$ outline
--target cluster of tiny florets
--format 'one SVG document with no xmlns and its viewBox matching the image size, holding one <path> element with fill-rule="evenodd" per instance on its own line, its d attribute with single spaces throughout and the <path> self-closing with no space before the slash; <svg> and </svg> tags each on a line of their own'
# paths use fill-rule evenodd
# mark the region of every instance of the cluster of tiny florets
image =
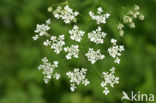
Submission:
<svg viewBox="0 0 156 103">
<path fill-rule="evenodd" d="M 101 27 L 96 28 L 98 29 L 91 31 L 93 32 L 88 33 L 88 37 L 90 40 L 91 41 L 97 44 L 103 44 L 104 42 L 104 40 L 103 40 L 106 36 L 107 34 L 104 32 L 102 32 Z"/>
<path fill-rule="evenodd" d="M 117 40 L 113 39 L 111 39 L 111 43 L 114 45 L 112 47 L 108 48 L 109 55 L 113 57 L 115 60 L 114 62 L 118 64 L 120 63 L 119 55 L 120 56 L 121 56 L 121 52 L 124 51 L 124 46 L 120 45 L 118 45 L 116 44 Z"/>
<path fill-rule="evenodd" d="M 70 37 L 71 39 L 76 41 L 79 42 L 81 41 L 83 36 L 84 36 L 85 32 L 81 30 L 78 29 L 80 28 L 76 25 L 75 24 L 72 30 L 69 30 Z"/>
<path fill-rule="evenodd" d="M 50 25 L 49 27 L 50 23 L 50 19 L 46 20 L 46 23 L 44 24 L 37 24 L 36 29 L 34 32 L 37 33 L 36 35 L 32 37 L 34 39 L 32 40 L 37 40 L 40 36 L 44 36 L 45 34 L 45 36 L 49 35 L 47 31 L 50 30 Z"/>
<path fill-rule="evenodd" d="M 39 65 L 38 68 L 39 70 L 43 70 L 43 72 L 42 72 L 44 75 L 44 79 L 43 79 L 45 83 L 49 83 L 48 82 L 52 77 L 58 80 L 60 78 L 60 74 L 56 73 L 54 73 L 55 68 L 59 67 L 58 66 L 58 61 L 54 61 L 53 64 L 50 63 L 46 57 L 45 56 L 42 60 L 43 64 Z"/>
<path fill-rule="evenodd" d="M 96 24 L 101 24 L 101 23 L 105 24 L 107 19 L 111 16 L 110 15 L 109 13 L 103 14 L 101 13 L 103 13 L 103 9 L 100 7 L 98 8 L 97 9 L 97 13 L 95 13 L 91 11 L 89 11 L 89 15 L 90 15 L 93 21 L 94 20 L 98 23 Z"/>
<path fill-rule="evenodd" d="M 48 46 L 50 46 L 51 49 L 54 49 L 54 52 L 57 54 L 59 54 L 61 50 L 62 50 L 64 45 L 65 45 L 64 38 L 65 40 L 64 35 L 59 35 L 58 39 L 56 36 L 51 36 L 50 40 L 47 40 L 43 42 L 43 45 Z"/>
<path fill-rule="evenodd" d="M 105 58 L 105 56 L 100 53 L 100 50 L 95 51 L 93 48 L 89 48 L 88 53 L 85 54 L 86 57 L 87 55 L 88 61 L 90 61 L 93 65 L 97 60 L 101 59 L 101 60 Z"/>
<path fill-rule="evenodd" d="M 79 48 L 79 46 L 77 45 L 71 45 L 70 47 L 66 47 L 65 46 L 64 51 L 68 53 L 66 56 L 67 59 L 71 59 L 72 57 L 72 56 L 76 58 L 78 58 Z"/>
<path fill-rule="evenodd" d="M 78 87 L 75 86 L 80 84 L 80 83 L 86 86 L 90 83 L 88 80 L 87 78 L 86 80 L 86 73 L 87 69 L 83 68 L 81 70 L 78 68 L 74 68 L 74 71 L 72 72 L 70 71 L 65 74 L 70 78 L 71 87 L 70 88 L 71 91 L 76 91 L 74 90 Z"/>
<path fill-rule="evenodd" d="M 58 6 L 56 9 L 56 10 L 53 11 L 54 17 L 58 19 L 60 19 L 60 18 L 64 20 L 64 22 L 68 24 L 68 23 L 75 22 L 76 22 L 76 18 L 75 18 L 79 13 L 77 11 L 73 11 L 73 9 L 72 9 L 67 5 L 63 8 L 62 6 Z"/>
<path fill-rule="evenodd" d="M 36 40 L 41 36 L 46 36 L 46 40 L 43 43 L 44 46 L 50 46 L 51 50 L 52 48 L 56 54 L 60 54 L 59 53 L 64 50 L 65 53 L 68 53 L 65 56 L 67 60 L 74 58 L 78 58 L 79 56 L 79 46 L 81 47 L 80 48 L 84 49 L 82 45 L 84 43 L 78 43 L 81 45 L 76 45 L 71 44 L 71 46 L 65 46 L 65 36 L 67 36 L 63 34 L 58 36 L 51 36 L 48 32 L 50 29 L 50 19 L 48 19 L 45 24 L 37 25 L 35 32 L 38 35 L 33 36 L 33 39 Z M 79 13 L 77 11 L 73 11 L 68 5 L 64 6 L 59 6 L 53 11 L 52 7 L 49 7 L 48 10 L 49 12 L 53 12 L 53 14 L 55 18 L 64 20 L 65 23 L 68 24 L 72 22 L 77 22 L 76 17 Z M 70 78 L 70 90 L 74 92 L 76 88 L 77 90 L 77 85 L 82 84 L 86 86 L 91 83 L 90 82 L 87 78 L 86 80 L 86 75 L 87 69 L 83 68 L 82 69 L 76 68 L 75 67 L 73 72 L 70 71 L 65 74 Z M 48 83 L 51 78 L 59 79 L 61 75 L 53 71 L 56 69 L 58 66 L 58 61 L 54 61 L 52 65 L 45 56 L 42 60 L 43 63 L 38 67 L 39 70 L 43 70 L 44 78 L 44 83 Z M 104 88 L 103 93 L 107 95 L 109 93 L 108 86 L 109 83 L 111 87 L 114 87 L 114 84 L 118 83 L 119 78 L 114 76 L 115 71 L 114 67 L 110 69 L 111 73 L 110 74 L 107 72 L 103 72 L 103 79 L 104 79 L 101 84 L 102 88 Z M 88 39 L 96 44 L 103 44 L 105 38 L 107 34 L 105 32 L 101 32 L 103 31 L 99 25 L 97 29 L 90 32 L 88 34 Z M 119 64 L 120 62 L 119 56 L 121 56 L 121 52 L 124 51 L 124 46 L 116 44 L 117 40 L 113 39 L 111 39 L 111 43 L 114 45 L 112 47 L 108 48 L 109 55 L 113 57 L 115 60 L 114 62 Z M 100 6 L 95 14 L 91 11 L 90 10 L 89 15 L 90 15 L 92 20 L 95 20 L 97 24 L 105 24 L 107 19 L 110 17 L 110 13 L 103 13 L 103 10 Z M 103 60 L 105 57 L 105 55 L 101 53 L 100 49 L 96 50 L 93 49 L 95 48 L 89 48 L 88 52 L 85 55 L 90 63 L 94 64 L 99 60 Z M 85 32 L 85 31 L 78 29 L 80 28 L 76 25 L 75 24 L 71 30 L 69 30 L 70 38 L 73 40 L 77 41 L 77 43 L 82 41 L 83 36 L 87 37 L 87 35 L 85 36 L 84 36 Z M 118 30 L 122 30 L 125 26 L 121 23 L 119 23 L 118 26 Z M 129 21 L 131 21 L 130 19 L 129 17 Z M 123 31 L 120 32 L 124 33 Z"/>
<path fill-rule="evenodd" d="M 122 36 L 124 35 L 124 29 L 123 31 L 124 25 L 124 24 L 128 24 L 130 28 L 135 28 L 135 24 L 134 19 L 140 18 L 138 19 L 143 20 L 144 20 L 144 15 L 139 12 L 139 6 L 137 5 L 135 5 L 133 9 L 128 11 L 128 13 L 127 11 L 125 15 L 124 13 L 122 20 L 123 18 L 123 24 L 121 23 L 118 24 L 117 27 L 119 31 L 119 35 Z"/>
<path fill-rule="evenodd" d="M 124 25 L 122 23 L 118 23 L 117 28 L 119 31 L 119 35 L 122 36 L 124 35 L 124 29 L 123 31 Z"/>
<path fill-rule="evenodd" d="M 119 82 L 119 77 L 117 77 L 113 74 L 115 74 L 115 69 L 113 66 L 110 70 L 110 73 L 106 72 L 103 72 L 102 75 L 103 79 L 104 79 L 101 83 L 101 87 L 104 88 L 103 92 L 106 96 L 109 92 L 108 87 L 109 84 L 111 87 L 114 87 L 114 84 L 118 84 Z"/>
</svg>

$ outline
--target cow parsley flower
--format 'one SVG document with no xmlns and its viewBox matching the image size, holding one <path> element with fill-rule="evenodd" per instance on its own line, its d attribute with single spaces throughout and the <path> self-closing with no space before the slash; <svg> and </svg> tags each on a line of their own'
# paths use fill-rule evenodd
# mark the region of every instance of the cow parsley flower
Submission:
<svg viewBox="0 0 156 103">
<path fill-rule="evenodd" d="M 48 8 L 48 12 L 52 12 L 53 8 L 51 6 L 49 7 Z"/>
<path fill-rule="evenodd" d="M 47 40 L 43 42 L 43 45 L 47 46 L 51 45 L 51 40 L 50 42 L 47 38 Z"/>
<path fill-rule="evenodd" d="M 119 24 L 117 26 L 118 30 L 122 30 L 124 27 L 125 26 L 121 23 L 117 23 Z"/>
<path fill-rule="evenodd" d="M 108 87 L 109 84 L 111 87 L 114 87 L 114 84 L 118 84 L 119 82 L 119 77 L 115 77 L 114 72 L 115 74 L 115 69 L 113 66 L 110 70 L 110 73 L 106 72 L 102 72 L 104 73 L 102 75 L 104 76 L 102 76 L 104 80 L 101 82 L 101 87 L 104 88 L 103 92 L 106 96 L 109 92 Z"/>
<path fill-rule="evenodd" d="M 144 15 L 142 14 L 140 14 L 139 17 L 140 20 L 144 20 Z"/>
<path fill-rule="evenodd" d="M 118 45 L 116 44 L 117 40 L 115 39 L 111 39 L 111 43 L 114 45 L 112 47 L 108 48 L 109 55 L 113 57 L 115 59 L 115 63 L 119 64 L 120 63 L 120 59 L 117 57 L 121 56 L 121 52 L 124 51 L 124 46 L 120 45 Z"/>
<path fill-rule="evenodd" d="M 107 34 L 104 32 L 102 32 L 101 27 L 96 28 L 98 29 L 91 31 L 93 32 L 88 33 L 88 37 L 90 40 L 91 41 L 97 44 L 103 44 L 104 42 L 104 40 L 103 40 L 106 36 Z"/>
<path fill-rule="evenodd" d="M 72 30 L 69 30 L 70 37 L 71 39 L 76 41 L 79 42 L 80 42 L 85 32 L 81 30 L 78 29 L 80 28 L 76 25 L 75 24 Z"/>
<path fill-rule="evenodd" d="M 37 24 L 36 30 L 34 32 L 38 34 L 32 37 L 34 39 L 32 40 L 36 40 L 40 37 L 38 36 L 44 36 L 45 34 L 45 36 L 49 35 L 47 31 L 50 30 L 50 25 L 49 27 L 50 23 L 50 19 L 46 20 L 46 23 L 44 24 Z"/>
<path fill-rule="evenodd" d="M 60 74 L 56 73 L 54 73 L 55 68 L 59 67 L 58 66 L 58 61 L 54 61 L 53 64 L 50 63 L 46 57 L 45 56 L 42 60 L 43 64 L 39 65 L 38 68 L 39 70 L 43 70 L 43 72 L 42 72 L 44 75 L 44 79 L 43 79 L 45 83 L 48 83 L 49 81 L 52 77 L 56 79 L 57 81 L 60 77 Z"/>
<path fill-rule="evenodd" d="M 50 26 L 51 22 L 49 18 L 44 24 L 37 24 L 36 30 L 34 32 L 37 34 L 32 38 L 35 40 L 42 36 L 46 36 L 46 38 L 43 42 L 43 46 L 47 46 L 53 50 L 57 54 L 58 54 L 63 50 L 64 50 L 66 54 L 65 56 L 67 60 L 74 58 L 78 58 L 79 56 L 79 45 L 73 45 L 64 47 L 65 45 L 65 36 L 64 34 L 57 36 L 51 36 L 49 32 L 51 28 Z M 60 5 L 68 4 L 68 2 L 62 2 L 64 3 L 54 5 L 48 8 L 48 12 L 54 13 L 53 14 L 56 19 L 60 19 L 64 21 L 67 24 L 74 22 L 76 23 L 77 19 L 75 18 L 78 16 L 79 12 L 75 11 L 72 9 L 67 5 L 63 6 L 58 6 L 53 12 L 53 6 Z M 70 88 L 71 92 L 76 90 L 78 85 L 82 84 L 86 87 L 91 82 L 86 78 L 86 74 L 87 70 L 86 68 L 74 68 L 74 70 L 72 71 L 66 72 L 67 77 L 70 79 Z M 44 82 L 47 83 L 49 82 L 51 78 L 53 78 L 57 80 L 60 78 L 60 74 L 54 71 L 56 70 L 54 69 L 58 67 L 58 61 L 54 61 L 52 65 L 45 56 L 42 60 L 43 63 L 37 67 L 40 71 L 41 69 L 44 76 Z M 125 25 L 123 24 L 127 23 L 132 28 L 136 27 L 135 26 L 133 19 L 139 17 L 140 21 L 144 19 L 144 15 L 142 15 L 138 12 L 139 8 L 136 5 L 133 11 L 129 11 L 123 18 L 123 22 L 118 24 L 118 28 L 120 35 L 123 35 L 124 33 L 123 29 Z M 115 84 L 119 83 L 119 77 L 114 76 L 115 72 L 115 68 L 113 67 L 110 69 L 111 73 L 105 72 L 104 71 L 102 75 L 100 75 L 103 79 L 101 83 L 101 87 L 103 88 L 103 93 L 106 95 L 110 92 L 108 86 L 114 87 L 114 83 Z M 124 46 L 120 45 L 117 45 L 117 40 L 113 39 L 111 39 L 111 43 L 114 44 L 109 48 L 108 49 L 109 55 L 113 57 L 115 63 L 120 63 L 120 60 L 121 52 L 124 51 Z M 88 33 L 88 35 L 87 35 L 91 42 L 95 43 L 96 44 L 103 44 L 105 38 L 107 34 L 103 32 L 101 27 L 99 25 L 98 28 Z M 100 6 L 98 9 L 97 7 L 97 12 L 89 11 L 89 14 L 92 20 L 96 21 L 97 24 L 105 24 L 110 15 L 109 13 L 104 13 L 103 9 Z M 103 60 L 105 57 L 105 55 L 101 53 L 100 49 L 96 50 L 92 49 L 94 48 L 89 48 L 87 53 L 85 53 L 85 55 L 88 60 L 92 64 L 96 63 L 99 60 Z M 71 30 L 69 30 L 70 38 L 75 41 L 77 42 L 81 42 L 83 37 L 85 33 L 85 31 L 78 29 L 80 28 L 76 25 L 75 24 Z M 82 44 L 84 43 L 79 43 Z"/>
<path fill-rule="evenodd" d="M 111 16 L 110 15 L 109 13 L 103 14 L 101 13 L 103 13 L 103 9 L 100 7 L 98 8 L 97 9 L 97 13 L 96 14 L 91 11 L 89 11 L 89 15 L 90 15 L 93 21 L 94 20 L 98 23 L 96 24 L 101 24 L 101 23 L 105 24 L 107 19 Z"/>
<path fill-rule="evenodd" d="M 83 68 L 81 70 L 78 68 L 74 68 L 74 71 L 72 72 L 70 71 L 65 74 L 70 78 L 70 81 L 71 85 L 70 89 L 72 92 L 76 90 L 74 89 L 77 89 L 76 85 L 78 85 L 82 84 L 86 86 L 91 82 L 87 80 L 89 79 L 86 79 L 86 73 L 87 69 Z"/>
<path fill-rule="evenodd" d="M 90 61 L 93 65 L 97 60 L 101 59 L 104 59 L 106 57 L 100 53 L 100 50 L 94 51 L 94 49 L 93 48 L 89 48 L 88 54 L 87 52 L 85 55 L 86 57 L 87 55 L 88 61 Z"/>
<path fill-rule="evenodd" d="M 56 10 L 53 11 L 54 17 L 58 19 L 60 19 L 60 18 L 64 20 L 64 22 L 68 24 L 72 22 L 76 22 L 76 18 L 75 18 L 79 13 L 77 11 L 73 11 L 73 9 L 72 9 L 67 5 L 63 8 L 60 6 L 57 7 Z"/>
<path fill-rule="evenodd" d="M 131 29 L 135 28 L 135 24 L 134 20 L 138 18 L 141 20 L 144 20 L 144 15 L 139 12 L 139 6 L 138 5 L 134 5 L 134 8 L 130 10 L 127 10 L 129 11 L 125 13 L 122 18 L 123 19 L 123 23 L 126 24 L 128 24 L 130 28 L 133 28 Z M 124 32 L 123 27 L 125 26 L 121 23 L 120 22 L 117 26 L 117 27 L 119 31 L 119 35 L 122 36 L 123 36 Z"/>
<path fill-rule="evenodd" d="M 78 58 L 79 48 L 79 46 L 77 45 L 71 45 L 71 47 L 65 47 L 64 50 L 65 52 L 69 52 L 68 53 L 66 56 L 67 59 L 71 59 L 72 57 L 72 56 L 76 58 Z"/>
<path fill-rule="evenodd" d="M 43 45 L 48 46 L 52 47 L 50 48 L 55 50 L 53 51 L 57 54 L 61 53 L 59 52 L 62 51 L 64 44 L 65 46 L 64 38 L 65 40 L 64 35 L 63 33 L 61 36 L 60 34 L 58 38 L 55 36 L 51 36 L 50 40 L 48 40 L 48 39 L 43 42 Z"/>
</svg>

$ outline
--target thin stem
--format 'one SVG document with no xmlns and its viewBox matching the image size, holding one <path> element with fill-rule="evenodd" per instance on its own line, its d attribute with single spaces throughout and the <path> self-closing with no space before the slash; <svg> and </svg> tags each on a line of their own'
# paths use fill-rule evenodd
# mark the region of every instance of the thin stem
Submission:
<svg viewBox="0 0 156 103">
<path fill-rule="evenodd" d="M 97 68 L 93 65 L 94 66 L 92 66 L 96 73 L 102 78 L 102 75 Z"/>
<path fill-rule="evenodd" d="M 65 4 L 68 4 L 68 0 L 67 1 L 60 3 L 52 5 L 52 7 Z"/>
</svg>

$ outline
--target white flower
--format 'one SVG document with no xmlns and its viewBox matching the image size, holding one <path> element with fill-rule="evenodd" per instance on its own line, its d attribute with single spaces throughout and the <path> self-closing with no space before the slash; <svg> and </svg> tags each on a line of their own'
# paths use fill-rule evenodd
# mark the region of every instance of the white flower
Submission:
<svg viewBox="0 0 156 103">
<path fill-rule="evenodd" d="M 49 7 L 48 8 L 48 12 L 52 12 L 53 8 L 51 6 Z"/>
<path fill-rule="evenodd" d="M 47 35 L 47 32 L 50 28 L 48 25 L 50 21 L 50 20 L 49 18 L 46 22 L 46 24 L 40 24 L 42 25 L 38 24 L 37 25 L 35 32 L 34 30 L 35 33 L 39 33 L 39 36 Z M 48 24 L 47 22 L 48 20 Z"/>
<path fill-rule="evenodd" d="M 132 22 L 133 19 L 129 16 L 125 15 L 123 17 L 123 23 L 128 23 Z"/>
<path fill-rule="evenodd" d="M 114 84 L 118 84 L 119 82 L 119 77 L 115 77 L 114 75 L 115 71 L 115 69 L 113 66 L 110 70 L 111 73 L 105 72 L 103 72 L 103 79 L 104 79 L 101 83 L 101 87 L 104 88 L 103 92 L 106 96 L 109 92 L 108 87 L 109 84 L 111 87 L 114 87 Z"/>
<path fill-rule="evenodd" d="M 46 19 L 46 24 L 51 24 L 51 22 L 49 18 L 47 21 Z"/>
<path fill-rule="evenodd" d="M 79 46 L 77 45 L 71 45 L 71 47 L 65 47 L 64 50 L 65 52 L 69 52 L 68 53 L 66 56 L 67 59 L 71 59 L 72 57 L 72 56 L 76 58 L 78 58 L 79 48 Z"/>
<path fill-rule="evenodd" d="M 108 48 L 109 55 L 113 57 L 115 59 L 115 63 L 119 63 L 118 64 L 120 63 L 120 59 L 117 57 L 121 56 L 121 52 L 124 51 L 124 46 L 120 45 L 119 46 L 116 44 L 117 40 L 113 39 L 111 39 L 111 43 L 114 45 L 112 47 Z"/>
<path fill-rule="evenodd" d="M 111 73 L 115 73 L 115 68 L 113 67 L 110 69 Z"/>
<path fill-rule="evenodd" d="M 72 9 L 67 5 L 63 8 L 60 6 L 57 7 L 56 10 L 53 11 L 54 17 L 58 19 L 60 19 L 60 18 L 64 20 L 64 22 L 68 24 L 68 23 L 75 22 L 76 22 L 76 18 L 75 17 L 79 14 L 76 10 L 74 13 L 73 9 Z"/>
<path fill-rule="evenodd" d="M 74 90 L 78 88 L 74 85 L 76 84 L 71 84 L 70 90 L 73 92 L 74 91 L 76 91 Z"/>
<path fill-rule="evenodd" d="M 117 27 L 119 30 L 123 29 L 124 25 L 121 23 L 119 23 Z"/>
<path fill-rule="evenodd" d="M 34 39 L 32 40 L 37 40 L 39 37 L 40 36 L 36 35 L 32 37 Z"/>
<path fill-rule="evenodd" d="M 47 31 L 50 30 L 49 23 L 50 25 L 50 19 L 46 20 L 46 23 L 44 24 L 37 24 L 36 30 L 34 32 L 38 34 L 32 37 L 34 40 L 36 40 L 40 37 L 38 36 L 45 36 L 43 35 L 48 36 L 49 35 Z"/>
<path fill-rule="evenodd" d="M 140 20 L 144 20 L 144 15 L 142 14 L 140 14 L 139 17 Z"/>
<path fill-rule="evenodd" d="M 124 35 L 124 31 L 123 30 L 119 30 L 119 35 L 122 36 Z"/>
<path fill-rule="evenodd" d="M 74 85 L 79 85 L 80 83 L 86 86 L 90 83 L 88 80 L 87 78 L 86 80 L 86 73 L 87 69 L 83 68 L 81 70 L 78 68 L 74 68 L 74 71 L 72 72 L 70 71 L 65 74 L 70 78 L 71 87 L 70 88 L 71 91 L 75 91 L 75 89 L 78 88 Z"/>
<path fill-rule="evenodd" d="M 117 40 L 113 38 L 112 37 L 111 42 L 113 45 L 116 45 Z"/>
<path fill-rule="evenodd" d="M 48 46 L 51 44 L 51 41 L 47 40 L 43 42 L 43 45 Z"/>
<path fill-rule="evenodd" d="M 60 77 L 60 74 L 56 73 L 53 75 L 53 79 L 54 77 L 57 81 Z"/>
<path fill-rule="evenodd" d="M 61 53 L 59 52 L 62 51 L 64 44 L 65 46 L 64 38 L 65 40 L 64 35 L 63 33 L 61 36 L 60 34 L 58 38 L 55 36 L 51 36 L 50 41 L 48 40 L 44 41 L 43 45 L 44 44 L 46 46 L 50 46 L 51 49 L 54 49 L 54 52 L 57 54 Z"/>
<path fill-rule="evenodd" d="M 139 6 L 138 5 L 134 5 L 134 10 L 139 10 Z"/>
<path fill-rule="evenodd" d="M 106 96 L 109 92 L 108 88 L 106 86 L 105 89 L 104 88 L 103 92 Z"/>
<path fill-rule="evenodd" d="M 100 50 L 94 51 L 94 49 L 93 48 L 89 48 L 88 54 L 87 52 L 85 55 L 86 57 L 87 55 L 88 61 L 90 61 L 93 65 L 97 60 L 101 59 L 104 59 L 106 57 L 100 53 Z"/>
<path fill-rule="evenodd" d="M 104 42 L 104 40 L 103 40 L 107 34 L 103 32 L 101 32 L 101 27 L 98 27 L 96 30 L 89 33 L 88 32 L 88 37 L 90 40 L 91 41 L 97 44 L 103 44 Z"/>
<path fill-rule="evenodd" d="M 97 13 L 95 14 L 91 11 L 89 11 L 89 15 L 91 16 L 92 20 L 96 20 L 97 24 L 101 24 L 101 23 L 105 24 L 108 17 L 109 19 L 110 15 L 109 13 L 103 14 L 102 13 L 103 11 L 101 7 L 100 7 L 98 8 L 97 9 Z"/>
<path fill-rule="evenodd" d="M 138 5 L 134 5 L 134 8 L 131 10 L 127 10 L 129 11 L 125 13 L 127 14 L 124 14 L 123 18 L 122 16 L 123 22 L 124 24 L 128 24 L 130 28 L 133 28 L 131 29 L 135 28 L 135 24 L 134 19 L 140 18 L 138 19 L 143 20 L 144 19 L 144 15 L 139 12 L 139 6 Z M 119 35 L 122 36 L 123 36 L 124 32 L 124 30 L 122 28 L 125 26 L 123 24 L 119 23 L 117 26 L 117 27 L 119 31 Z"/>
<path fill-rule="evenodd" d="M 80 28 L 76 25 L 74 25 L 73 29 L 69 31 L 70 37 L 71 39 L 76 41 L 79 42 L 80 42 L 85 32 L 81 30 L 78 29 Z"/>
<path fill-rule="evenodd" d="M 37 24 L 37 29 L 36 27 L 35 33 L 39 33 L 39 36 L 47 35 L 47 32 L 50 28 L 48 25 L 42 24 L 41 25 Z"/>
<path fill-rule="evenodd" d="M 97 13 L 100 14 L 103 12 L 102 7 L 98 7 L 100 8 L 97 8 Z"/>
<path fill-rule="evenodd" d="M 114 62 L 118 64 L 120 63 L 120 59 L 117 57 L 116 57 Z"/>
<path fill-rule="evenodd" d="M 39 65 L 38 68 L 39 70 L 43 70 L 43 72 L 42 72 L 44 75 L 44 79 L 43 79 L 45 83 L 49 83 L 48 82 L 51 78 L 53 75 L 53 78 L 59 79 L 60 78 L 60 74 L 56 73 L 54 75 L 54 71 L 57 66 L 58 68 L 58 61 L 54 61 L 54 64 L 52 64 L 49 62 L 48 61 L 48 60 L 45 56 L 42 60 L 43 64 Z"/>
<path fill-rule="evenodd" d="M 135 24 L 136 23 L 132 22 L 129 24 L 130 28 L 135 28 Z"/>
</svg>

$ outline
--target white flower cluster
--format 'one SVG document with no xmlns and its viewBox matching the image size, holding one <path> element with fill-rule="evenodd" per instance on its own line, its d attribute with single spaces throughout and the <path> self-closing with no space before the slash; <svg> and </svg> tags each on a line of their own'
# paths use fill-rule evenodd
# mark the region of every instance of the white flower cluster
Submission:
<svg viewBox="0 0 156 103">
<path fill-rule="evenodd" d="M 46 23 L 44 24 L 37 24 L 36 30 L 34 32 L 38 34 L 32 37 L 34 39 L 32 40 L 36 40 L 40 37 L 38 36 L 45 36 L 43 35 L 47 36 L 48 35 L 47 31 L 50 30 L 49 23 L 50 25 L 50 19 L 46 20 Z"/>
<path fill-rule="evenodd" d="M 144 20 L 144 15 L 139 12 L 139 6 L 137 5 L 135 5 L 133 9 L 134 10 L 130 10 L 127 12 L 126 13 L 123 17 L 122 20 L 123 18 L 123 23 L 126 24 L 128 24 L 130 28 L 135 28 L 134 18 L 135 19 L 140 18 L 138 19 L 143 20 Z M 117 27 L 119 31 L 119 35 L 122 36 L 124 35 L 124 29 L 123 31 L 124 25 L 121 23 L 120 22 L 117 26 Z"/>
<path fill-rule="evenodd" d="M 39 33 L 32 38 L 36 40 L 41 36 L 47 36 L 48 40 L 47 38 L 43 43 L 44 46 L 50 46 L 51 50 L 52 48 L 56 54 L 58 54 L 63 50 L 67 53 L 66 55 L 66 59 L 68 60 L 74 58 L 78 58 L 79 54 L 79 45 L 73 45 L 64 47 L 65 45 L 65 35 L 63 34 L 58 36 L 51 36 L 48 32 L 49 29 L 50 31 L 50 19 L 48 19 L 45 24 L 37 25 L 35 32 L 35 33 Z M 86 86 L 91 83 L 86 79 L 86 75 L 87 69 L 83 68 L 82 69 L 76 68 L 75 67 L 73 72 L 70 71 L 65 74 L 70 78 L 70 90 L 74 92 L 76 88 L 77 90 L 77 85 L 82 84 Z M 67 5 L 63 7 L 59 6 L 53 11 L 51 6 L 48 9 L 49 12 L 53 12 L 55 18 L 64 20 L 65 24 L 66 23 L 76 22 L 76 17 L 79 13 L 76 11 L 74 11 Z M 47 83 L 52 78 L 59 79 L 61 75 L 53 71 L 56 69 L 58 66 L 58 61 L 54 61 L 52 65 L 45 56 L 42 60 L 43 64 L 41 64 L 38 68 L 39 70 L 43 70 L 44 78 L 44 82 Z M 104 88 L 103 93 L 107 94 L 109 93 L 108 86 L 109 83 L 111 87 L 114 87 L 114 84 L 118 83 L 119 78 L 114 76 L 115 71 L 114 67 L 110 69 L 111 73 L 109 75 L 108 72 L 103 72 L 103 79 L 104 79 L 101 84 L 102 88 Z M 103 44 L 105 38 L 107 34 L 104 31 L 103 33 L 101 27 L 99 26 L 96 30 L 92 30 L 94 31 L 88 33 L 88 38 L 89 38 L 91 42 L 93 42 L 97 44 Z M 112 47 L 108 48 L 109 55 L 113 57 L 115 60 L 114 62 L 119 64 L 120 62 L 119 56 L 121 56 L 121 52 L 124 51 L 124 46 L 116 44 L 117 40 L 113 39 L 111 39 L 111 43 L 114 45 Z M 89 13 L 90 17 L 91 15 L 92 20 L 95 20 L 97 24 L 105 24 L 110 15 L 109 13 L 103 14 L 103 10 L 101 7 L 97 8 L 97 13 L 93 13 L 91 10 Z M 92 49 L 94 48 L 89 48 L 88 52 L 84 54 L 87 57 L 88 61 L 92 64 L 96 63 L 97 60 L 103 60 L 106 56 L 102 54 L 101 53 L 100 49 L 96 50 Z M 78 26 L 76 25 L 75 24 L 71 30 L 69 30 L 70 38 L 78 42 L 81 42 L 83 35 L 84 37 L 85 31 L 80 30 Z M 121 30 L 125 27 L 124 26 L 121 22 L 118 26 L 118 29 Z"/>
<path fill-rule="evenodd" d="M 39 70 L 43 70 L 42 74 L 43 73 L 45 75 L 43 80 L 44 80 L 45 83 L 48 83 L 51 78 L 52 77 L 56 79 L 57 81 L 60 77 L 60 74 L 56 73 L 54 73 L 54 70 L 57 66 L 58 68 L 58 61 L 54 61 L 53 64 L 50 63 L 46 57 L 45 56 L 42 60 L 43 64 L 39 65 L 38 68 Z"/>
<path fill-rule="evenodd" d="M 90 83 L 88 80 L 87 78 L 86 80 L 86 73 L 87 69 L 83 68 L 81 70 L 78 68 L 74 68 L 74 71 L 72 72 L 70 71 L 65 74 L 70 78 L 71 87 L 70 88 L 71 91 L 76 91 L 74 90 L 78 87 L 75 86 L 80 84 L 80 83 L 86 86 Z"/>
<path fill-rule="evenodd" d="M 73 9 L 72 9 L 67 5 L 63 8 L 60 6 L 57 7 L 56 10 L 53 11 L 54 17 L 58 19 L 60 19 L 60 18 L 64 20 L 64 22 L 68 24 L 68 23 L 75 22 L 77 21 L 75 17 L 79 14 L 77 11 L 73 11 Z"/>
<path fill-rule="evenodd" d="M 89 33 L 88 32 L 88 37 L 90 40 L 91 41 L 97 44 L 103 44 L 104 42 L 104 40 L 103 40 L 106 36 L 107 34 L 104 32 L 102 32 L 101 27 L 98 27 L 97 29 Z"/>
<path fill-rule="evenodd" d="M 77 45 L 71 45 L 71 47 L 65 47 L 64 50 L 65 52 L 69 52 L 68 53 L 66 56 L 67 59 L 71 59 L 72 57 L 72 56 L 76 58 L 78 58 L 79 48 L 79 46 Z"/>
<path fill-rule="evenodd" d="M 97 9 L 97 13 L 96 14 L 91 11 L 89 11 L 89 14 L 93 20 L 96 20 L 97 24 L 101 24 L 101 23 L 105 24 L 107 19 L 111 16 L 110 15 L 109 13 L 103 14 L 101 13 L 103 13 L 103 9 L 100 7 L 98 8 Z"/>
<path fill-rule="evenodd" d="M 84 31 L 78 29 L 80 28 L 76 25 L 75 24 L 72 30 L 69 30 L 70 37 L 71 39 L 76 41 L 79 42 L 80 42 L 82 38 L 85 33 Z"/>
<path fill-rule="evenodd" d="M 59 35 L 58 39 L 56 36 L 51 36 L 50 41 L 48 40 L 44 41 L 43 44 L 43 45 L 47 46 L 51 46 L 51 49 L 54 49 L 54 52 L 57 54 L 59 54 L 61 50 L 62 50 L 64 45 L 65 45 L 64 38 L 65 40 L 64 35 Z"/>
<path fill-rule="evenodd" d="M 118 45 L 116 44 L 117 40 L 113 39 L 111 39 L 111 43 L 114 45 L 112 47 L 108 48 L 109 55 L 113 57 L 115 59 L 115 63 L 119 64 L 120 63 L 120 59 L 117 57 L 121 56 L 121 52 L 124 51 L 124 46 L 120 45 Z"/>
<path fill-rule="evenodd" d="M 85 55 L 86 57 L 87 55 L 88 61 L 90 61 L 93 65 L 97 60 L 101 59 L 104 59 L 106 57 L 100 53 L 100 50 L 94 51 L 94 49 L 93 48 L 89 48 L 88 54 L 87 52 Z"/>
<path fill-rule="evenodd" d="M 123 31 L 124 25 L 122 23 L 118 23 L 117 28 L 119 31 L 119 35 L 122 36 L 124 35 L 124 29 Z"/>
<path fill-rule="evenodd" d="M 111 87 L 114 87 L 114 84 L 118 84 L 119 82 L 119 77 L 115 77 L 114 75 L 115 71 L 115 69 L 113 66 L 110 70 L 111 73 L 105 72 L 103 72 L 103 77 L 104 81 L 101 82 L 101 87 L 104 88 L 103 92 L 106 96 L 109 92 L 108 87 L 108 83 Z"/>
</svg>

